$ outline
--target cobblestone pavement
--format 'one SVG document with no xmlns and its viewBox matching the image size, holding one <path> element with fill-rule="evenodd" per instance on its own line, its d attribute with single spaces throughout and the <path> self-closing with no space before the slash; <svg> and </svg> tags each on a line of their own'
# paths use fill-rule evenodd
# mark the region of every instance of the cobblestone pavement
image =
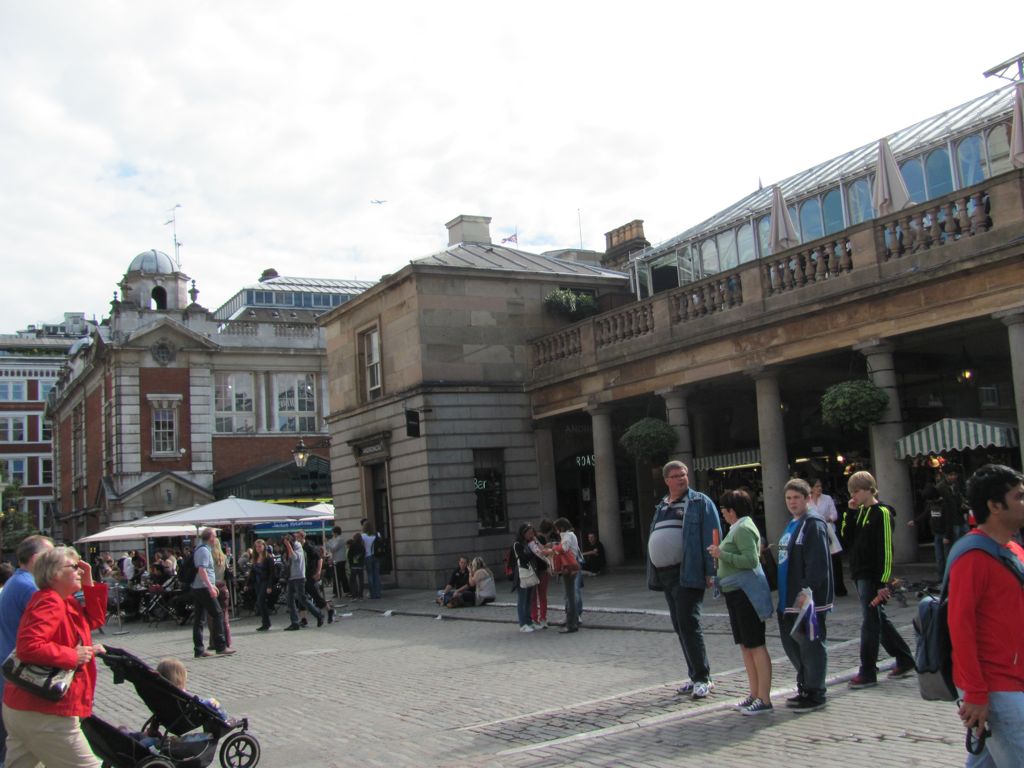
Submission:
<svg viewBox="0 0 1024 768">
<path fill-rule="evenodd" d="M 352 765 L 410 766 L 701 765 L 716 766 L 783 765 L 796 760 L 843 766 L 947 766 L 963 764 L 962 734 L 952 705 L 922 702 L 914 680 L 883 681 L 877 688 L 851 692 L 845 684 L 857 666 L 859 614 L 855 598 L 843 598 L 829 622 L 831 688 L 827 709 L 797 717 L 781 703 L 793 686 L 793 673 L 770 623 L 769 649 L 774 661 L 776 712 L 751 719 L 727 709 L 746 693 L 746 680 L 721 599 L 705 601 L 706 637 L 717 689 L 700 703 L 674 693 L 686 673 L 661 595 L 643 589 L 643 575 L 629 571 L 587 580 L 583 630 L 576 635 L 560 635 L 555 628 L 526 635 L 516 630 L 511 596 L 500 591 L 498 606 L 447 611 L 434 607 L 431 593 L 393 589 L 382 600 L 351 603 L 334 624 L 285 634 L 283 612 L 270 633 L 255 633 L 256 621 L 248 617 L 233 622 L 235 657 L 192 660 L 190 628 L 127 624 L 128 635 L 115 635 L 116 625 L 109 624 L 104 642 L 131 650 L 152 663 L 173 654 L 187 661 L 192 692 L 218 698 L 231 716 L 246 716 L 262 748 L 261 766 L 295 768 Z M 101 668 L 95 713 L 114 723 L 138 727 L 148 714 L 130 686 L 114 686 L 109 671 Z M 909 641 L 914 601 L 906 608 L 895 606 L 890 613 Z M 550 621 L 561 622 L 561 589 L 552 589 Z"/>
</svg>

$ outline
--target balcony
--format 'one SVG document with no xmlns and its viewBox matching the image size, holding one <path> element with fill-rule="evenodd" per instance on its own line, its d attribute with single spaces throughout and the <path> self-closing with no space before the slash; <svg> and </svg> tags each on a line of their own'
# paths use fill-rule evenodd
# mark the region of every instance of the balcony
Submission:
<svg viewBox="0 0 1024 768">
<path fill-rule="evenodd" d="M 533 341 L 532 390 L 607 368 L 757 330 L 812 312 L 829 312 L 881 294 L 904 290 L 992 260 L 1006 259 L 1006 246 L 1024 242 L 1024 172 L 1012 171 L 900 212 L 872 220 L 831 235 L 593 317 Z"/>
</svg>

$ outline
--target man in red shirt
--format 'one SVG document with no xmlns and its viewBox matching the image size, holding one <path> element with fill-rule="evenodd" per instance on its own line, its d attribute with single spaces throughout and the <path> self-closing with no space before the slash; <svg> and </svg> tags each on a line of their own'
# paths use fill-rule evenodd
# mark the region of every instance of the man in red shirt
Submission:
<svg viewBox="0 0 1024 768">
<path fill-rule="evenodd" d="M 954 683 L 964 693 L 959 715 L 965 726 L 980 734 L 988 724 L 991 733 L 980 755 L 969 755 L 966 765 L 972 768 L 992 766 L 1006 768 L 1024 765 L 1024 590 L 1019 579 L 1003 562 L 980 550 L 970 550 L 957 559 L 949 573 L 948 623 L 953 649 Z M 1024 564 L 1024 550 L 1013 538 L 1024 525 L 1024 475 L 1008 467 L 999 465 L 985 465 L 968 481 L 967 496 L 979 527 L 968 536 L 987 536 L 1008 549 Z"/>
</svg>

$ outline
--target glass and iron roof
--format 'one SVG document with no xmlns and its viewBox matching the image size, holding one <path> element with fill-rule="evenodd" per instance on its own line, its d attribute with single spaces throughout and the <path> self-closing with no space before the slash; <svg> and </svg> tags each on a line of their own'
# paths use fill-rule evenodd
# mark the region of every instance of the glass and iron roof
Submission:
<svg viewBox="0 0 1024 768">
<path fill-rule="evenodd" d="M 888 136 L 889 145 L 901 166 L 914 155 L 927 156 L 930 150 L 945 148 L 949 151 L 962 138 L 996 124 L 1009 122 L 1013 101 L 1013 88 L 1011 84 L 921 121 Z M 822 196 L 829 191 L 872 175 L 877 156 L 877 139 L 873 141 L 776 183 L 791 208 L 810 196 Z M 753 220 L 771 211 L 771 186 L 755 191 L 704 221 L 669 239 L 631 255 L 631 261 L 655 259 L 680 246 Z M 846 226 L 856 223 L 856 216 L 847 214 Z M 955 165 L 957 160 L 950 155 L 950 163 Z M 992 160 L 988 151 L 984 160 Z M 953 168 L 950 175 L 956 175 L 957 168 Z"/>
</svg>

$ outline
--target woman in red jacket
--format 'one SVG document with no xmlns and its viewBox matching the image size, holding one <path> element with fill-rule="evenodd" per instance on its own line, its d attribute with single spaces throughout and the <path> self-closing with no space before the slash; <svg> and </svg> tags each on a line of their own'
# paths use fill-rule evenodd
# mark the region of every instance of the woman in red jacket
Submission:
<svg viewBox="0 0 1024 768">
<path fill-rule="evenodd" d="M 96 681 L 95 654 L 104 652 L 103 646 L 92 644 L 91 629 L 101 627 L 106 619 L 107 585 L 94 585 L 90 569 L 73 548 L 58 546 L 39 555 L 33 566 L 33 575 L 39 590 L 31 598 L 23 614 L 17 635 L 16 654 L 25 663 L 77 670 L 68 692 L 58 701 L 48 701 L 9 682 L 4 687 L 3 718 L 8 731 L 6 768 L 32 768 L 39 762 L 48 767 L 100 768 L 100 760 L 95 757 L 80 729 L 80 719 L 91 715 Z M 84 610 L 73 595 L 80 590 L 85 593 Z"/>
</svg>

